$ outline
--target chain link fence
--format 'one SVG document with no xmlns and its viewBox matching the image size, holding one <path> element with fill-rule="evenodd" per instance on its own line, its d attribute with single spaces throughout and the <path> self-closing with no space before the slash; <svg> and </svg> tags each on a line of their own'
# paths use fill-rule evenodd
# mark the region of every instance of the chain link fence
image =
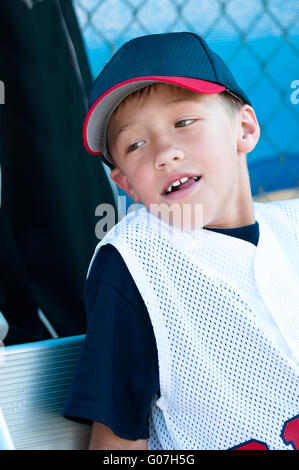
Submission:
<svg viewBox="0 0 299 470">
<path fill-rule="evenodd" d="M 295 0 L 197 0 L 74 0 L 74 5 L 86 45 L 93 75 L 96 76 L 114 52 L 125 42 L 134 37 L 152 33 L 179 31 L 195 32 L 203 36 L 208 43 L 227 63 L 238 81 L 252 100 L 261 128 L 261 138 L 256 148 L 248 157 L 248 162 L 254 199 L 262 201 L 299 197 L 299 28 L 299 2 Z"/>
</svg>

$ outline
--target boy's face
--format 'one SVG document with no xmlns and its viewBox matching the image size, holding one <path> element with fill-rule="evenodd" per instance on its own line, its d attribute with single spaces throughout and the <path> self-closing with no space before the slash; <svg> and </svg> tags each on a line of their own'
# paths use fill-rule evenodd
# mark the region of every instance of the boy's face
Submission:
<svg viewBox="0 0 299 470">
<path fill-rule="evenodd" d="M 134 98 L 123 104 L 118 113 L 111 118 L 107 131 L 109 148 L 117 167 L 111 173 L 111 178 L 137 202 L 141 202 L 149 211 L 156 212 L 151 208 L 163 204 L 170 206 L 177 203 L 182 209 L 185 204 L 201 204 L 203 215 L 201 226 L 230 228 L 254 223 L 254 215 L 246 159 L 242 145 L 248 136 L 252 139 L 253 131 L 247 127 L 255 118 L 253 110 L 246 104 L 234 118 L 228 111 L 216 95 L 205 95 L 182 89 L 175 90 L 167 85 L 163 85 L 140 98 Z M 194 213 L 192 226 L 194 229 Z"/>
</svg>

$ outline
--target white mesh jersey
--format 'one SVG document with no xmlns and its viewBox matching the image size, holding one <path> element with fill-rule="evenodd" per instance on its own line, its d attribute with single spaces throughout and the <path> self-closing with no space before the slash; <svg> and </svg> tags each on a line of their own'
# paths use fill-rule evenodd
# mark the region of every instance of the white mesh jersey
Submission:
<svg viewBox="0 0 299 470">
<path fill-rule="evenodd" d="M 94 256 L 103 244 L 112 243 L 121 254 L 147 306 L 157 343 L 161 396 L 153 398 L 150 422 L 149 449 L 229 449 L 252 440 L 264 442 L 270 450 L 293 448 L 281 437 L 284 424 L 298 414 L 299 392 L 299 199 L 266 203 L 254 203 L 255 216 L 260 228 L 260 238 L 257 247 L 247 241 L 205 229 L 183 232 L 172 228 L 144 209 L 129 215 L 113 228 L 98 245 Z"/>
</svg>

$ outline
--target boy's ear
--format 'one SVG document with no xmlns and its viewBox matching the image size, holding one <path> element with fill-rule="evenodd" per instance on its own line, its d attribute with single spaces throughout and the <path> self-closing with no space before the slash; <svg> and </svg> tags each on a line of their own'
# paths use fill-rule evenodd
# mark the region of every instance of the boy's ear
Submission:
<svg viewBox="0 0 299 470">
<path fill-rule="evenodd" d="M 240 110 L 239 119 L 239 128 L 237 146 L 237 150 L 242 153 L 246 154 L 253 150 L 257 143 L 259 139 L 260 135 L 260 128 L 254 111 L 252 107 L 248 105 L 244 105 Z"/>
<path fill-rule="evenodd" d="M 114 168 L 110 173 L 110 178 L 122 189 L 137 203 L 140 202 L 140 199 L 136 192 L 132 186 L 129 182 L 126 176 L 122 172 L 119 168 Z"/>
</svg>

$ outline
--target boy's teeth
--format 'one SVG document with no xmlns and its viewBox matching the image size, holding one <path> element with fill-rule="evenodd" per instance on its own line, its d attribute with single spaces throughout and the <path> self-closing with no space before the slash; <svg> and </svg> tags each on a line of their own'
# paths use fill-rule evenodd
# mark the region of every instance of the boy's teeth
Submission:
<svg viewBox="0 0 299 470">
<path fill-rule="evenodd" d="M 183 183 L 187 181 L 188 179 L 188 177 L 184 177 L 180 179 L 180 183 Z"/>
<path fill-rule="evenodd" d="M 170 185 L 167 189 L 166 193 L 170 193 L 173 187 L 176 187 L 185 182 L 188 181 L 189 177 L 184 177 L 178 180 L 177 180 Z M 195 177 L 191 177 L 196 181 L 200 178 L 197 176 L 193 176 Z"/>
</svg>

